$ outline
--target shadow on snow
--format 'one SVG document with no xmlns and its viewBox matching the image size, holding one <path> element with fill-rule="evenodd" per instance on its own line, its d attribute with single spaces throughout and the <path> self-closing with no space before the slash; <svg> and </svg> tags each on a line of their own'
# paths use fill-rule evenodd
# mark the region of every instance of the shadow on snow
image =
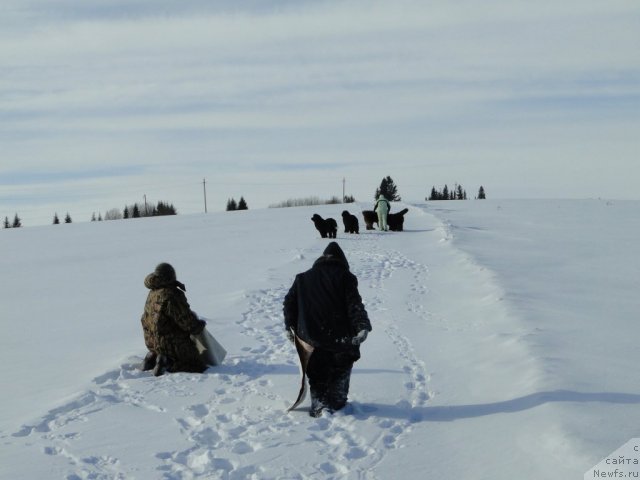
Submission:
<svg viewBox="0 0 640 480">
<path fill-rule="evenodd" d="M 424 422 L 448 422 L 491 415 L 513 413 L 531 409 L 547 403 L 570 402 L 581 403 L 598 402 L 616 404 L 640 404 L 640 394 L 620 393 L 590 393 L 561 390 L 555 390 L 536 393 L 505 401 L 484 404 L 422 407 L 413 407 L 406 401 L 400 402 L 396 405 L 389 405 L 352 402 L 349 408 L 345 413 L 351 414 L 360 419 L 365 419 L 371 417 L 378 417 L 402 419 L 415 423 Z"/>
</svg>

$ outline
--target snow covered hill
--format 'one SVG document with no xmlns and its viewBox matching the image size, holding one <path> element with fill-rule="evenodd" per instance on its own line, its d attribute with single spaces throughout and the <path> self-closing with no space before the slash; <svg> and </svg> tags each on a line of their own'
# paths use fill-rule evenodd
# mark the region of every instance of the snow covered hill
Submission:
<svg viewBox="0 0 640 480">
<path fill-rule="evenodd" d="M 350 403 L 344 411 L 313 420 L 303 408 L 287 414 L 285 408 L 295 395 L 298 371 L 293 350 L 283 334 L 281 304 L 295 274 L 310 267 L 328 241 L 319 237 L 309 217 L 315 213 L 340 219 L 344 205 L 275 209 L 12 229 L 0 231 L 2 259 L 0 366 L 4 392 L 0 401 L 0 478 L 127 479 L 307 479 L 316 478 L 561 479 L 578 478 L 603 457 L 639 433 L 640 391 L 635 370 L 640 359 L 637 291 L 640 283 L 640 222 L 637 201 L 492 201 L 432 202 L 427 205 L 393 205 L 393 211 L 408 206 L 404 232 L 364 231 L 359 211 L 368 205 L 345 205 L 361 222 L 361 235 L 337 235 L 356 276 L 374 328 L 353 372 Z M 146 295 L 142 280 L 161 260 L 173 263 L 193 309 L 208 320 L 209 329 L 229 351 L 224 364 L 201 375 L 175 374 L 155 378 L 136 369 L 145 352 L 139 320 Z"/>
</svg>

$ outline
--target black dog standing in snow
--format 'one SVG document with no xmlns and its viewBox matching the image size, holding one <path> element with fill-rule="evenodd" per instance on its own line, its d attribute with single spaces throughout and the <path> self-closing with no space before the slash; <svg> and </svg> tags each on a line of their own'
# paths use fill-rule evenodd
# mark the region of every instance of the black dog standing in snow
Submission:
<svg viewBox="0 0 640 480">
<path fill-rule="evenodd" d="M 373 224 L 378 222 L 377 213 L 372 210 L 363 210 L 362 213 L 365 224 L 367 230 L 372 230 L 374 229 Z"/>
<path fill-rule="evenodd" d="M 320 215 L 314 214 L 311 219 L 314 223 L 315 227 L 320 233 L 322 238 L 336 238 L 337 232 L 337 222 L 332 218 L 323 219 Z"/>
<path fill-rule="evenodd" d="M 408 208 L 406 208 L 396 213 L 387 213 L 387 223 L 390 231 L 403 231 L 404 215 L 408 212 Z M 372 230 L 374 229 L 373 225 L 378 223 L 377 213 L 372 210 L 363 210 L 362 213 L 365 223 L 367 230 Z"/>
<path fill-rule="evenodd" d="M 324 409 L 333 412 L 341 409 L 346 405 L 353 363 L 360 358 L 360 344 L 364 342 L 372 328 L 360 295 L 356 276 L 350 271 L 348 262 L 340 246 L 335 242 L 331 242 L 309 270 L 296 276 L 292 286 L 284 299 L 283 309 L 285 328 L 289 339 L 298 345 L 300 340 L 309 346 L 312 352 L 306 363 L 306 372 L 308 376 L 311 398 L 310 416 L 319 417 Z"/>
<path fill-rule="evenodd" d="M 395 213 L 389 213 L 387 217 L 387 223 L 391 231 L 403 231 L 404 216 L 408 211 L 407 207 L 404 209 Z"/>
<path fill-rule="evenodd" d="M 343 224 L 344 222 L 345 233 L 359 234 L 359 223 L 357 217 L 346 210 L 342 211 Z"/>
</svg>

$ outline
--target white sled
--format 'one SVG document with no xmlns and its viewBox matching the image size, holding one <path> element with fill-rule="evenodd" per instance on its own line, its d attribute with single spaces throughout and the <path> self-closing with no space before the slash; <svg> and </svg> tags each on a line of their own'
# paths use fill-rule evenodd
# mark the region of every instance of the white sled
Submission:
<svg viewBox="0 0 640 480">
<path fill-rule="evenodd" d="M 299 391 L 296 401 L 286 410 L 289 412 L 299 406 L 303 402 L 306 397 L 307 391 L 307 385 L 306 374 L 308 363 L 314 348 L 299 338 L 291 329 L 294 334 L 294 341 L 298 355 L 299 361 L 299 365 L 301 376 L 301 382 Z"/>
<path fill-rule="evenodd" d="M 199 334 L 195 335 L 191 335 L 191 339 L 193 340 L 204 363 L 211 366 L 216 366 L 222 364 L 227 352 L 217 340 L 209 332 L 206 328 Z"/>
</svg>

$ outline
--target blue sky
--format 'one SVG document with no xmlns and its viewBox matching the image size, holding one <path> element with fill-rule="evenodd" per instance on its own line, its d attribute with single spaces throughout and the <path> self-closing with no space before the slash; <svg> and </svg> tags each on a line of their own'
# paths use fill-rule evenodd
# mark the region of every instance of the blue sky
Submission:
<svg viewBox="0 0 640 480">
<path fill-rule="evenodd" d="M 208 211 L 224 209 L 228 198 L 244 196 L 252 209 L 292 198 L 341 195 L 344 177 L 347 193 L 368 202 L 383 177 L 391 175 L 405 201 L 422 201 L 433 185 L 461 183 L 471 195 L 483 184 L 490 198 L 640 198 L 636 185 L 640 180 L 640 4 L 635 0 L 526 1 L 280 1 L 221 2 L 148 0 L 135 2 L 68 0 L 4 0 L 0 12 L 0 217 L 20 215 L 24 225 L 49 224 L 54 214 L 70 213 L 76 222 L 88 220 L 90 215 L 144 199 L 172 201 L 182 214 L 203 211 L 202 178 L 208 179 Z"/>
</svg>

